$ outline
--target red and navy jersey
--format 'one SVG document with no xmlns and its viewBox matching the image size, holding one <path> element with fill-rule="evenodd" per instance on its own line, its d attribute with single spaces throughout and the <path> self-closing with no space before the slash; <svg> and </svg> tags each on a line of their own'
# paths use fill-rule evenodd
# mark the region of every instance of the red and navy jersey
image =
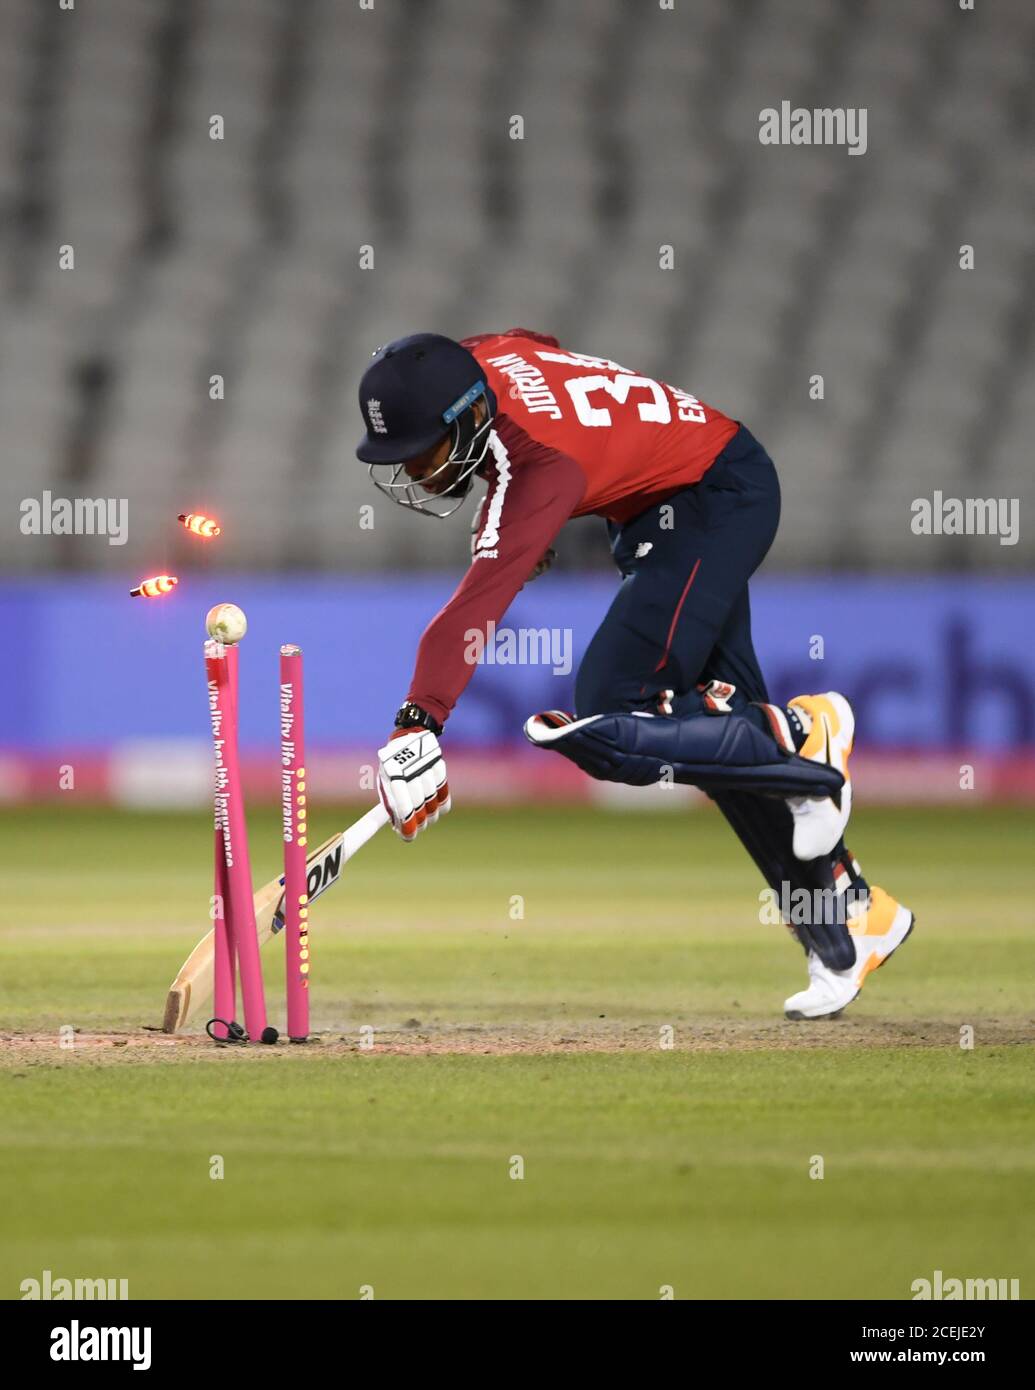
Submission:
<svg viewBox="0 0 1035 1390">
<path fill-rule="evenodd" d="M 609 359 L 568 351 L 550 336 L 519 328 L 465 339 L 462 343 L 480 362 L 498 403 L 483 474 L 489 482 L 471 566 L 453 597 L 431 622 L 421 639 L 409 698 L 444 723 L 474 671 L 465 657 L 471 628 L 486 633 L 490 622 L 497 624 L 567 520 L 592 513 L 620 523 L 699 480 L 739 428 L 738 423 L 684 391 L 634 372 Z"/>
</svg>

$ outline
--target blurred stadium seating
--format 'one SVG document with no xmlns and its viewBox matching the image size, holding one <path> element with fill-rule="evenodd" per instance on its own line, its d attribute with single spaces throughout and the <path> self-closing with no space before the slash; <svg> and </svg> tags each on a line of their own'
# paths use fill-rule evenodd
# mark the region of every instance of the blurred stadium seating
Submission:
<svg viewBox="0 0 1035 1390">
<path fill-rule="evenodd" d="M 785 484 L 785 519 L 771 569 L 1030 569 L 1031 541 L 1007 548 L 982 537 L 918 542 L 909 529 L 908 501 L 940 487 L 949 495 L 1020 496 L 1029 491 L 1035 402 L 1032 90 L 1035 5 L 1005 0 L 966 13 L 944 0 L 679 0 L 673 13 L 645 0 L 378 0 L 370 12 L 351 0 L 90 0 L 65 13 L 38 0 L 0 2 L 0 497 L 5 515 L 42 489 L 131 498 L 130 544 L 122 549 L 74 539 L 61 552 L 70 568 L 134 568 L 168 549 L 168 518 L 186 506 L 234 512 L 218 560 L 235 567 L 303 566 L 361 571 L 458 563 L 464 529 L 415 522 L 380 504 L 373 532 L 358 529 L 358 507 L 375 499 L 352 452 L 360 427 L 354 389 L 368 353 L 390 337 L 422 328 L 461 335 L 523 323 L 686 387 L 750 424 L 777 459 Z M 760 146 L 758 111 L 786 99 L 804 106 L 867 106 L 869 151 Z M 7 571 L 52 568 L 55 553 L 14 534 L 0 555 Z M 579 522 L 567 546 L 567 563 L 607 563 L 599 527 Z M 976 269 L 958 269 L 961 244 L 976 246 Z M 825 376 L 825 400 L 808 400 L 811 374 Z M 209 400 L 211 375 L 225 377 L 226 400 Z M 75 271 L 57 268 L 63 244 L 75 247 Z M 674 248 L 674 270 L 658 269 L 659 247 Z M 524 117 L 525 139 L 509 138 L 512 116 Z M 214 115 L 225 120 L 225 139 L 209 138 Z"/>
</svg>

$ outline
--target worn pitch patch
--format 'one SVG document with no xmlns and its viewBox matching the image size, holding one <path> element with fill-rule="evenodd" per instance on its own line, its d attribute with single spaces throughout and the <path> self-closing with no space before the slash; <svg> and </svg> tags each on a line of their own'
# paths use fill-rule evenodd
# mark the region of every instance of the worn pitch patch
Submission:
<svg viewBox="0 0 1035 1390">
<path fill-rule="evenodd" d="M 291 1057 L 296 1064 L 315 1057 L 365 1058 L 374 1055 L 424 1056 L 435 1055 L 557 1055 L 574 1053 L 739 1052 L 790 1051 L 844 1052 L 896 1048 L 940 1049 L 960 1046 L 957 1020 L 877 1020 L 848 1015 L 835 1020 L 803 1021 L 698 1016 L 631 1025 L 601 1021 L 586 1025 L 558 1022 L 530 1024 L 419 1023 L 374 1028 L 372 1049 L 361 1046 L 358 1029 L 333 1028 L 316 1033 L 307 1046 L 220 1047 L 201 1034 L 166 1035 L 157 1030 L 114 1033 L 75 1033 L 74 1047 L 63 1046 L 57 1034 L 0 1034 L 0 1069 L 21 1065 L 155 1063 L 203 1059 L 244 1061 Z M 1035 1045 L 1035 1027 L 1021 1019 L 981 1019 L 981 1045 Z M 671 1048 L 661 1049 L 661 1027 L 672 1027 Z"/>
</svg>

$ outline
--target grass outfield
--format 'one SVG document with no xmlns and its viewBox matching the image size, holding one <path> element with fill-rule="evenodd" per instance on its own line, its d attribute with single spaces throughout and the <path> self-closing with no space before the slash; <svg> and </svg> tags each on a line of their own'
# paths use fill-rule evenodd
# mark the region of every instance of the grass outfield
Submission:
<svg viewBox="0 0 1035 1390">
<path fill-rule="evenodd" d="M 2 840 L 17 872 L 0 939 L 0 1183 L 12 1195 L 0 1219 L 0 1297 L 16 1297 L 28 1277 L 128 1277 L 131 1297 L 357 1297 L 366 1285 L 379 1297 L 655 1297 L 669 1284 L 677 1297 L 908 1297 L 911 1280 L 931 1275 L 1020 1278 L 1022 1297 L 1035 1288 L 1033 1060 L 1030 852 L 1035 816 L 1017 811 L 857 813 L 850 842 L 869 873 L 917 911 L 918 930 L 840 1021 L 809 1026 L 781 1020 L 782 997 L 805 983 L 803 958 L 782 929 L 757 922 L 755 870 L 714 812 L 639 815 L 581 810 L 458 812 L 410 848 L 382 832 L 314 910 L 313 1024 L 321 1039 L 307 1048 L 227 1050 L 141 1031 L 159 1023 L 167 983 L 207 924 L 212 838 L 203 818 L 54 808 L 3 813 Z M 277 868 L 276 809 L 252 820 L 252 860 L 257 882 Z M 281 953 L 274 944 L 265 954 L 274 1022 L 281 1023 Z M 352 818 L 322 809 L 313 822 L 319 835 Z M 56 1046 L 61 1027 L 80 1029 L 74 1049 Z M 975 1029 L 974 1050 L 959 1047 L 961 1027 Z M 822 1181 L 808 1176 L 815 1154 L 825 1161 Z M 212 1155 L 223 1157 L 225 1177 L 211 1180 Z M 524 1159 L 524 1178 L 510 1178 L 513 1156 Z"/>
</svg>

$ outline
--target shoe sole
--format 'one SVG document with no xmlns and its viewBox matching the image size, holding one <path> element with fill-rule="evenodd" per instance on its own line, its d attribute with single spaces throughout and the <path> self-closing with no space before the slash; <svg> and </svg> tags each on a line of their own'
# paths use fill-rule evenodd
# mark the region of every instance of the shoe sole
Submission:
<svg viewBox="0 0 1035 1390">
<path fill-rule="evenodd" d="M 785 1011 L 785 1017 L 789 1020 L 795 1021 L 818 1022 L 831 1021 L 840 1017 L 844 1011 L 858 996 L 861 990 L 857 990 L 850 1000 L 835 1010 L 820 1014 L 806 1014 L 797 1010 Z"/>
<path fill-rule="evenodd" d="M 810 1015 L 797 1010 L 785 1011 L 785 1017 L 789 1020 L 795 1021 L 822 1022 L 839 1018 L 848 1007 L 858 998 L 861 991 L 861 986 L 851 998 L 837 1009 L 827 1013 Z M 880 969 L 889 961 L 896 952 L 909 938 L 916 924 L 916 915 L 910 912 L 910 923 L 902 938 L 893 949 L 885 955 L 874 969 Z"/>
</svg>

